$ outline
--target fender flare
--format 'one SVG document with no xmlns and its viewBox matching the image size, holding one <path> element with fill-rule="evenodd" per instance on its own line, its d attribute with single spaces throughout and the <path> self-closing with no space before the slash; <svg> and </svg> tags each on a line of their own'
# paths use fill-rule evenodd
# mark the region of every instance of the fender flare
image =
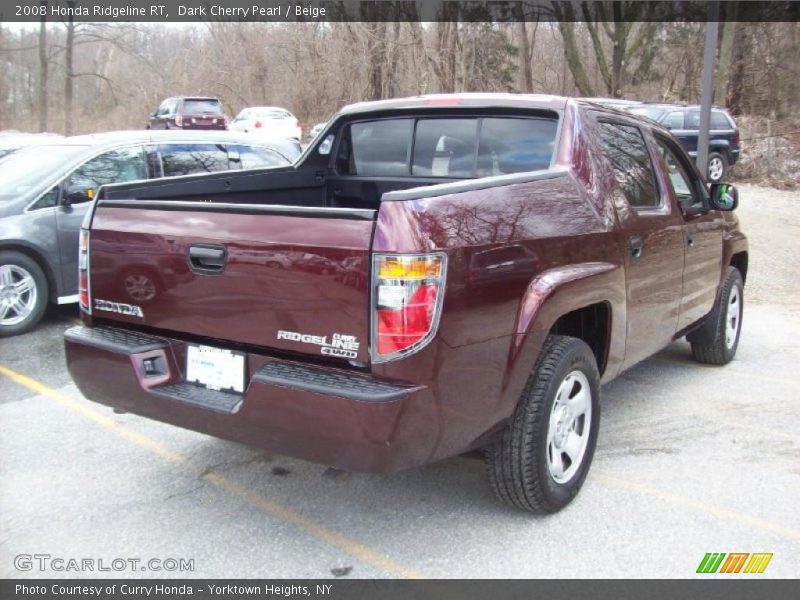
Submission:
<svg viewBox="0 0 800 600">
<path fill-rule="evenodd" d="M 511 338 L 501 400 L 503 413 L 509 415 L 513 410 L 537 360 L 545 339 L 558 319 L 565 314 L 593 304 L 605 303 L 609 306 L 610 326 L 607 354 L 607 367 L 603 376 L 604 383 L 616 376 L 624 358 L 626 330 L 625 308 L 626 294 L 624 266 L 606 262 L 586 262 L 549 269 L 536 276 L 529 284 L 521 300 L 517 314 L 514 333 Z"/>
</svg>

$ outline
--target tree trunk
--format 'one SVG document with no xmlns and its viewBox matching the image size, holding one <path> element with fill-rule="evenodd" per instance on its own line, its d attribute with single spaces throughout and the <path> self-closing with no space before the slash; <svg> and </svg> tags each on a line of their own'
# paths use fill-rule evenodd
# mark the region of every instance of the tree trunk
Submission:
<svg viewBox="0 0 800 600">
<path fill-rule="evenodd" d="M 516 25 L 518 52 L 519 91 L 523 93 L 532 93 L 534 89 L 532 67 L 532 45 L 529 39 L 527 23 L 520 18 Z"/>
<path fill-rule="evenodd" d="M 39 131 L 44 133 L 47 129 L 48 123 L 48 105 L 47 101 L 48 67 L 47 44 L 46 13 L 41 18 L 38 43 L 39 65 L 38 107 L 39 117 Z M 39 5 L 44 7 L 46 12 L 48 3 L 47 0 L 42 0 Z"/>
<path fill-rule="evenodd" d="M 73 131 L 73 102 L 74 82 L 73 59 L 75 28 L 74 18 L 70 9 L 70 14 L 67 18 L 66 28 L 67 27 L 65 50 L 65 77 L 64 100 L 64 135 L 72 135 Z M 77 3 L 73 0 L 67 2 L 68 8 L 73 9 Z"/>
<path fill-rule="evenodd" d="M 719 24 L 722 29 L 722 35 L 715 81 L 714 102 L 724 106 L 727 102 L 727 92 L 733 48 L 734 36 L 736 24 L 735 20 L 738 12 L 736 2 L 731 2 L 728 8 L 730 19 Z"/>
<path fill-rule="evenodd" d="M 745 64 L 747 52 L 747 42 L 748 44 L 746 23 L 735 23 L 735 35 L 737 39 L 737 43 L 734 48 L 733 62 L 733 66 L 728 83 L 726 95 L 726 104 L 734 115 L 740 115 L 743 111 L 743 94 L 745 74 Z"/>
</svg>

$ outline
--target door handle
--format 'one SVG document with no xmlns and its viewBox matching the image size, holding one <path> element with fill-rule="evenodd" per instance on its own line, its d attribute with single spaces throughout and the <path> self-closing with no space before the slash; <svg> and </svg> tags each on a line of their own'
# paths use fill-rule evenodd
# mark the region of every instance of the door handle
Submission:
<svg viewBox="0 0 800 600">
<path fill-rule="evenodd" d="M 226 249 L 222 246 L 204 245 L 193 245 L 189 247 L 188 255 L 190 267 L 194 272 L 205 274 L 214 274 L 221 273 L 224 269 L 227 257 Z"/>
<path fill-rule="evenodd" d="M 640 236 L 636 235 L 629 238 L 629 247 L 632 258 L 637 259 L 641 257 L 643 250 L 643 240 Z"/>
</svg>

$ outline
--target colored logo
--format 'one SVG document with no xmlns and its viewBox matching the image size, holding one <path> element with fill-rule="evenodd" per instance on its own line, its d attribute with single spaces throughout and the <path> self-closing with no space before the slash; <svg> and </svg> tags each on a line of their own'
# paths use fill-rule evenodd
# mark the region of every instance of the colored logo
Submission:
<svg viewBox="0 0 800 600">
<path fill-rule="evenodd" d="M 767 566 L 773 557 L 773 553 L 706 553 L 704 557 L 697 568 L 696 572 L 704 574 L 736 574 L 740 573 L 759 574 L 764 572 Z"/>
</svg>

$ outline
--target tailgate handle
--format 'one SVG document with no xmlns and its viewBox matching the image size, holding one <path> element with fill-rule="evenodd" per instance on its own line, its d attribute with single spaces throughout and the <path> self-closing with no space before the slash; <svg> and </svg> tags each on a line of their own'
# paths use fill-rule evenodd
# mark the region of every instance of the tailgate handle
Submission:
<svg viewBox="0 0 800 600">
<path fill-rule="evenodd" d="M 205 274 L 213 274 L 222 272 L 226 262 L 226 251 L 224 247 L 207 245 L 194 245 L 189 247 L 189 263 L 192 271 Z"/>
</svg>

